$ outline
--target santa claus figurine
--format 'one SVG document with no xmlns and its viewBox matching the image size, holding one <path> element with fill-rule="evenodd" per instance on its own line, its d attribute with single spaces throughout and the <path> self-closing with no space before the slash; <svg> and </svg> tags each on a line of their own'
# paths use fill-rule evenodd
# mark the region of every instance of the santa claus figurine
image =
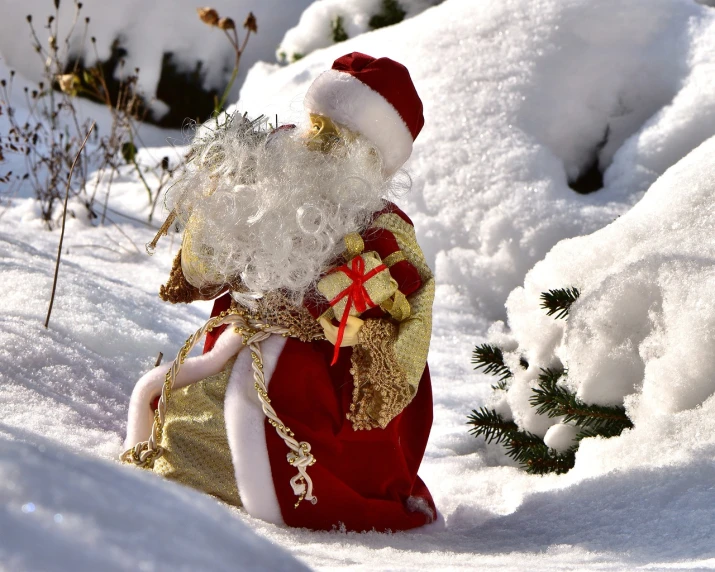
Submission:
<svg viewBox="0 0 715 572">
<path fill-rule="evenodd" d="M 417 474 L 432 425 L 432 396 L 427 362 L 435 281 L 416 240 L 413 224 L 388 198 L 409 185 L 409 177 L 399 173 L 423 124 L 422 105 L 406 68 L 395 61 L 354 52 L 340 58 L 311 85 L 305 97 L 306 124 L 269 129 L 265 122 L 235 116 L 213 129 L 204 126 L 195 137 L 188 172 L 170 192 L 171 217 L 184 225 L 183 241 L 168 283 L 160 289 L 162 298 L 174 303 L 216 299 L 210 321 L 187 341 L 174 362 L 157 367 L 138 382 L 131 398 L 124 460 L 209 493 L 267 522 L 314 529 L 364 531 L 406 530 L 432 522 L 437 514 L 431 495 Z M 204 355 L 188 358 L 189 349 L 205 334 Z"/>
</svg>

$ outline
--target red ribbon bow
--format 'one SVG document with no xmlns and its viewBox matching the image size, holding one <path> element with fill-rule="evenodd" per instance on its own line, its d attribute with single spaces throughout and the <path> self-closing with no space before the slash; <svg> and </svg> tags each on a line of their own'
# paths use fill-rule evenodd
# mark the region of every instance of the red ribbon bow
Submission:
<svg viewBox="0 0 715 572">
<path fill-rule="evenodd" d="M 365 287 L 365 283 L 374 276 L 388 267 L 382 263 L 365 274 L 365 262 L 361 256 L 356 256 L 347 264 L 334 269 L 329 273 L 338 272 L 342 272 L 351 280 L 351 284 L 337 295 L 330 303 L 331 308 L 344 298 L 347 297 L 347 303 L 340 322 L 333 358 L 331 365 L 335 364 L 337 360 L 351 306 L 354 306 L 357 311 L 361 313 L 377 305 L 371 299 Z"/>
</svg>

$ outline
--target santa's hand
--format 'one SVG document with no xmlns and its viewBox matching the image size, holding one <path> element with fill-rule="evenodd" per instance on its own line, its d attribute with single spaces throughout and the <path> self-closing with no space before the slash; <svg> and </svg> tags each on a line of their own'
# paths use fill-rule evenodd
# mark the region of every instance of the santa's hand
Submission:
<svg viewBox="0 0 715 572">
<path fill-rule="evenodd" d="M 342 341 L 339 347 L 344 347 L 353 346 L 358 344 L 358 334 L 365 321 L 353 316 L 349 316 L 347 319 Z M 332 325 L 326 318 L 321 318 L 319 322 L 323 328 L 326 339 L 335 345 L 337 340 L 339 327 Z"/>
</svg>

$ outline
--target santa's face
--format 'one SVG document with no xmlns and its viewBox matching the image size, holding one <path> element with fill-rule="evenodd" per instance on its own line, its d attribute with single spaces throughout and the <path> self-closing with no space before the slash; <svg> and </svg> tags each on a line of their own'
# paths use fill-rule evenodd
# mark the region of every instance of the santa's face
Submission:
<svg viewBox="0 0 715 572">
<path fill-rule="evenodd" d="M 297 303 L 344 249 L 343 236 L 362 230 L 369 222 L 373 213 L 382 208 L 389 188 L 372 145 L 363 138 L 340 127 L 325 117 L 315 115 L 303 129 L 273 131 L 269 137 L 257 137 L 255 131 L 246 132 L 245 125 L 230 126 L 197 151 L 196 166 L 172 191 L 178 216 L 186 225 L 182 264 L 187 280 L 199 288 L 241 283 L 242 287 L 258 294 L 282 288 Z"/>
</svg>

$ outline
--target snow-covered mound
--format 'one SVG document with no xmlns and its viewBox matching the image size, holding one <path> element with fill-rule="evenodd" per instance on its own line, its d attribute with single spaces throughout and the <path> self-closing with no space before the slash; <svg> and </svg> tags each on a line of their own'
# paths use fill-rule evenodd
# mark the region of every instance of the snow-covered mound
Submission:
<svg viewBox="0 0 715 572">
<path fill-rule="evenodd" d="M 289 554 L 258 535 L 236 518 L 232 510 L 206 496 L 186 488 L 167 483 L 140 470 L 121 470 L 109 463 L 71 452 L 49 439 L 36 446 L 23 443 L 24 432 L 9 430 L 3 423 L 0 427 L 0 510 L 0 569 L 16 571 L 56 570 L 61 571 L 99 570 L 103 571 L 202 570 L 222 571 L 245 570 L 276 570 L 291 571 L 308 569 Z M 177 522 L 182 536 L 177 536 Z"/>
<path fill-rule="evenodd" d="M 76 27 L 71 46 L 75 50 L 81 41 L 84 17 L 90 17 L 89 35 L 97 38 L 96 47 L 100 61 L 109 58 L 112 44 L 116 39 L 127 50 L 126 69 L 140 68 L 139 81 L 143 92 L 153 96 L 160 78 L 163 53 L 173 53 L 172 59 L 183 71 L 193 71 L 198 60 L 203 63 L 206 87 L 224 86 L 233 65 L 233 51 L 222 31 L 210 28 L 198 19 L 196 9 L 202 2 L 182 0 L 163 0 L 148 2 L 141 0 L 124 0 L 120 2 L 109 2 L 102 0 L 84 0 L 80 21 Z M 250 66 L 260 60 L 275 61 L 275 49 L 288 29 L 295 25 L 303 11 L 314 0 L 245 0 L 239 3 L 229 0 L 217 0 L 209 3 L 222 16 L 234 18 L 242 36 L 243 31 L 240 27 L 251 10 L 258 21 L 258 33 L 252 36 L 241 62 L 241 68 L 237 82 L 240 86 Z M 30 79 L 41 80 L 42 61 L 32 48 L 32 40 L 25 16 L 32 15 L 36 30 L 41 31 L 49 15 L 56 15 L 51 0 L 29 0 L 22 2 L 0 0 L 0 53 L 11 68 L 16 69 Z M 75 2 L 64 0 L 59 3 L 58 19 L 61 25 L 58 40 L 63 43 L 65 34 L 70 28 L 75 14 Z M 90 63 L 94 61 L 94 51 L 87 38 L 84 55 Z M 40 34 L 41 42 L 47 40 Z"/>
<path fill-rule="evenodd" d="M 487 318 L 504 317 L 503 304 L 509 292 L 521 283 L 525 272 L 561 239 L 600 229 L 632 206 L 659 175 L 715 131 L 715 12 L 690 0 L 564 0 L 544 2 L 450 0 L 396 26 L 369 33 L 312 54 L 287 68 L 262 63 L 253 67 L 241 92 L 240 110 L 290 121 L 300 117 L 302 97 L 311 81 L 340 55 L 354 50 L 395 59 L 407 65 L 425 105 L 425 124 L 407 168 L 414 180 L 413 191 L 400 202 L 414 218 L 442 289 L 460 292 Z M 576 194 L 566 183 L 588 170 L 595 160 L 605 169 L 603 189 L 589 195 Z"/>
<path fill-rule="evenodd" d="M 619 438 L 592 446 L 585 455 L 587 464 L 597 463 L 608 467 L 661 464 L 715 453 L 715 321 L 715 301 L 711 298 L 715 283 L 715 206 L 712 199 L 715 191 L 715 138 L 710 139 L 664 174 L 633 209 L 608 226 L 592 234 L 559 242 L 526 276 L 524 287 L 512 292 L 507 303 L 510 328 L 518 347 L 508 359 L 514 364 L 523 354 L 530 365 L 528 369 L 514 368 L 515 377 L 504 398 L 518 424 L 532 432 L 543 436 L 547 428 L 559 421 L 536 414 L 528 402 L 539 368 L 564 366 L 569 372 L 565 384 L 587 403 L 625 406 L 636 428 Z M 571 308 L 568 322 L 547 317 L 540 305 L 540 293 L 562 285 L 579 288 L 581 295 Z"/>
<path fill-rule="evenodd" d="M 277 50 L 278 60 L 293 62 L 318 49 L 324 48 L 344 39 L 355 37 L 370 30 L 389 25 L 391 18 L 396 19 L 400 17 L 404 19 L 412 17 L 422 12 L 429 7 L 439 3 L 443 0 L 315 0 L 301 15 L 298 24 L 287 31 Z"/>
</svg>

